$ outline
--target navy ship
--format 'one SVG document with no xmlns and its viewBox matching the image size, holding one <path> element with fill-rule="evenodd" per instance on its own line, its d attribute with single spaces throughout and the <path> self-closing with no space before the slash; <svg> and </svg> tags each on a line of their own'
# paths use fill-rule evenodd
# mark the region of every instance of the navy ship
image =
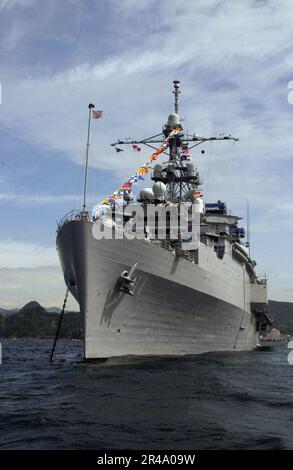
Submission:
<svg viewBox="0 0 293 470">
<path fill-rule="evenodd" d="M 84 356 L 86 360 L 128 355 L 177 355 L 196 354 L 214 351 L 235 351 L 252 350 L 259 343 L 259 332 L 267 327 L 271 322 L 268 311 L 266 279 L 258 278 L 255 271 L 255 262 L 250 257 L 248 244 L 245 240 L 245 230 L 238 226 L 239 216 L 229 214 L 225 202 L 205 203 L 201 187 L 199 172 L 192 160 L 190 150 L 206 142 L 237 140 L 231 136 L 206 137 L 186 133 L 182 127 L 178 109 L 180 89 L 180 81 L 174 80 L 175 109 L 169 116 L 160 134 L 141 140 L 120 140 L 112 144 L 118 153 L 122 145 L 130 145 L 137 150 L 144 144 L 155 150 L 149 160 L 135 174 L 95 208 L 92 215 L 86 209 L 86 184 L 88 153 L 86 159 L 84 203 L 82 210 L 69 212 L 58 224 L 57 237 L 57 247 L 67 287 L 79 304 L 83 322 Z M 150 230 L 146 216 L 149 207 L 170 209 L 182 205 L 186 208 L 188 228 L 192 212 L 197 216 L 197 236 L 195 242 L 182 234 L 175 238 L 168 218 L 164 237 L 159 237 L 158 218 L 154 218 L 154 229 Z M 140 190 L 136 204 L 143 210 L 141 236 L 128 237 L 126 224 L 131 218 L 129 208 L 133 202 L 133 185 L 146 173 L 150 173 L 154 186 Z M 90 122 L 93 105 L 89 105 L 88 150 Z M 96 236 L 101 227 L 109 236 Z M 153 164 L 159 156 L 165 157 L 165 162 Z"/>
</svg>

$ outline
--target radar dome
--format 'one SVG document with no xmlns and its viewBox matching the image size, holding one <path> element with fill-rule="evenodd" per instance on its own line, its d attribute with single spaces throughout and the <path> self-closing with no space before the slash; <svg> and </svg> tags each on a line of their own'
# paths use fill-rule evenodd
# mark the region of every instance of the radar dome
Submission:
<svg viewBox="0 0 293 470">
<path fill-rule="evenodd" d="M 175 127 L 180 126 L 180 119 L 178 114 L 176 113 L 171 113 L 168 118 L 167 125 L 171 127 Z"/>
<path fill-rule="evenodd" d="M 154 194 L 157 199 L 161 199 L 163 198 L 166 191 L 166 185 L 164 183 L 160 182 L 155 182 L 152 189 Z"/>
<path fill-rule="evenodd" d="M 140 199 L 145 200 L 149 200 L 154 199 L 154 194 L 152 188 L 145 188 L 140 191 Z"/>
</svg>

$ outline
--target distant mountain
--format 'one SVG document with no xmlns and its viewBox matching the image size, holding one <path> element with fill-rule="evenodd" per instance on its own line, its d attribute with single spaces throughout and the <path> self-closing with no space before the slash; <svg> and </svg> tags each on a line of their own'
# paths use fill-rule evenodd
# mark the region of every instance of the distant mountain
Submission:
<svg viewBox="0 0 293 470">
<path fill-rule="evenodd" d="M 61 313 L 62 309 L 61 309 L 57 307 L 48 307 L 50 308 L 46 308 L 46 311 L 50 313 Z"/>
<path fill-rule="evenodd" d="M 11 313 L 15 313 L 20 312 L 24 313 L 28 311 L 37 310 L 38 310 L 42 309 L 42 313 L 47 313 L 45 312 L 52 313 L 61 313 L 62 309 L 58 307 L 50 307 L 46 308 L 41 306 L 37 301 L 31 301 L 24 306 L 20 309 L 14 309 L 10 310 L 2 309 L 0 307 L 0 314 L 8 312 Z"/>
<path fill-rule="evenodd" d="M 18 312 L 18 309 L 8 309 L 0 308 L 0 315 L 12 315 Z"/>
<path fill-rule="evenodd" d="M 275 301 L 269 300 L 269 309 L 270 313 L 273 317 L 273 327 L 281 331 L 282 334 L 288 334 L 293 335 L 293 302 L 285 302 Z"/>
<path fill-rule="evenodd" d="M 11 315 L 0 314 L 0 337 L 8 338 L 13 337 L 19 338 L 26 337 L 35 338 L 54 337 L 60 316 L 60 312 L 49 312 L 36 301 L 32 301 L 23 306 L 19 311 Z M 81 334 L 81 321 L 79 312 L 66 312 L 64 316 L 60 332 L 60 337 L 67 338 L 80 338 Z"/>
<path fill-rule="evenodd" d="M 45 308 L 40 305 L 37 301 L 31 301 L 23 306 L 17 313 L 19 314 L 17 315 L 24 315 L 33 313 L 42 314 L 46 314 L 47 312 Z"/>
</svg>

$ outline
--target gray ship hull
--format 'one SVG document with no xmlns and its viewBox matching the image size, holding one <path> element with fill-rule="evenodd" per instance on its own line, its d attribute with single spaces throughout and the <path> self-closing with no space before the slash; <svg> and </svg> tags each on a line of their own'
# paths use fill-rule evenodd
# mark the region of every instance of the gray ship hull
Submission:
<svg viewBox="0 0 293 470">
<path fill-rule="evenodd" d="M 196 354 L 214 351 L 236 351 L 253 349 L 258 341 L 255 318 L 250 308 L 250 278 L 244 266 L 233 258 L 230 244 L 227 244 L 225 257 L 221 261 L 210 247 L 201 244 L 198 264 L 193 263 L 152 242 L 141 240 L 96 240 L 92 234 L 92 222 L 71 221 L 61 226 L 57 238 L 57 247 L 63 270 L 65 281 L 79 304 L 84 326 L 84 359 L 93 359 L 127 355 L 175 355 Z M 134 296 L 121 292 L 116 283 L 124 269 L 128 271 L 136 262 Z"/>
</svg>

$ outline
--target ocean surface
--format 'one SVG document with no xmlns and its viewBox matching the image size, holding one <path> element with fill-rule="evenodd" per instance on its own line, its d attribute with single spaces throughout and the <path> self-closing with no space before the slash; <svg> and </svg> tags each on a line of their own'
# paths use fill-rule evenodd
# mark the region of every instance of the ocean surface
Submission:
<svg viewBox="0 0 293 470">
<path fill-rule="evenodd" d="M 78 341 L 60 340 L 57 345 L 54 364 L 48 361 L 52 344 L 52 340 L 2 340 L 3 361 L 0 367 L 0 449 L 78 449 L 82 450 L 119 449 L 293 449 L 293 367 L 288 364 L 288 351 L 286 343 L 273 343 L 270 351 L 236 353 L 214 353 L 198 356 L 167 358 L 133 358 L 113 359 L 106 362 L 85 364 L 82 360 L 82 343 Z"/>
</svg>

